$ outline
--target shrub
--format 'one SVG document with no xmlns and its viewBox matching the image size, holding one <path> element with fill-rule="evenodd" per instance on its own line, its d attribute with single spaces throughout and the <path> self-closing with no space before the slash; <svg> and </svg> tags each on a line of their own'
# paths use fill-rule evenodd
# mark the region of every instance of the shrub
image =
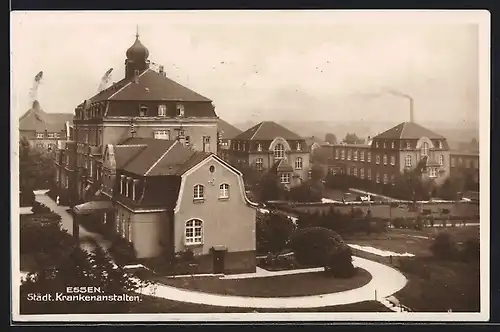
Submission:
<svg viewBox="0 0 500 332">
<path fill-rule="evenodd" d="M 132 243 L 129 242 L 123 238 L 117 236 L 113 241 L 110 248 L 109 247 L 109 252 L 113 257 L 115 261 L 118 265 L 124 265 L 128 264 L 135 263 L 137 258 L 135 250 Z"/>
<path fill-rule="evenodd" d="M 450 234 L 445 232 L 440 232 L 436 237 L 431 247 L 431 251 L 433 252 L 434 256 L 440 259 L 444 259 L 448 260 L 456 258 L 456 254 L 457 252 L 455 244 Z"/>
<path fill-rule="evenodd" d="M 43 204 L 36 201 L 34 201 L 32 206 L 32 210 L 33 214 L 37 214 L 48 213 L 52 212 L 52 210 Z"/>
<path fill-rule="evenodd" d="M 257 247 L 257 252 L 279 252 L 285 248 L 295 228 L 294 222 L 286 216 L 270 210 L 270 213 L 260 214 L 257 217 L 256 229 Z"/>
<path fill-rule="evenodd" d="M 336 276 L 343 276 L 348 277 L 354 274 L 354 267 L 352 264 L 351 250 L 343 241 L 341 237 L 335 232 L 329 229 L 321 227 L 314 227 L 298 231 L 292 238 L 291 245 L 294 251 L 295 258 L 298 263 L 309 266 L 322 266 L 331 273 Z"/>
</svg>

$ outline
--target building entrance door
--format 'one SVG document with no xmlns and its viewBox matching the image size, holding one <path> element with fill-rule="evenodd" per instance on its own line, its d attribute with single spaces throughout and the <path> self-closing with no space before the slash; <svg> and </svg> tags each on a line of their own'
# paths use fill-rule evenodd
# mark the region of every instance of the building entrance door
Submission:
<svg viewBox="0 0 500 332">
<path fill-rule="evenodd" d="M 215 248 L 212 249 L 213 263 L 213 273 L 216 274 L 223 274 L 225 271 L 225 255 L 226 251 L 227 250 L 223 249 L 222 250 Z"/>
</svg>

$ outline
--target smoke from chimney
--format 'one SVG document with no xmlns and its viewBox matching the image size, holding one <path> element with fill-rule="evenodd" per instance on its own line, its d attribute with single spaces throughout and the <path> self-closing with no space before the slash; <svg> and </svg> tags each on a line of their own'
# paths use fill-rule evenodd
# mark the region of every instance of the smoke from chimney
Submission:
<svg viewBox="0 0 500 332">
<path fill-rule="evenodd" d="M 37 95 L 38 89 L 41 83 L 43 76 L 43 71 L 40 71 L 35 77 L 34 79 L 32 88 L 31 88 L 29 93 L 30 97 L 30 101 L 34 108 L 34 102 L 37 101 Z"/>
<path fill-rule="evenodd" d="M 410 103 L 410 122 L 414 122 L 413 100 L 413 98 L 409 95 L 403 93 L 392 89 L 386 89 L 387 92 L 396 96 L 402 97 L 408 99 Z"/>
<path fill-rule="evenodd" d="M 111 68 L 107 70 L 101 79 L 98 89 L 98 92 L 100 92 L 104 90 L 111 79 L 111 75 L 113 70 L 113 68 Z"/>
</svg>

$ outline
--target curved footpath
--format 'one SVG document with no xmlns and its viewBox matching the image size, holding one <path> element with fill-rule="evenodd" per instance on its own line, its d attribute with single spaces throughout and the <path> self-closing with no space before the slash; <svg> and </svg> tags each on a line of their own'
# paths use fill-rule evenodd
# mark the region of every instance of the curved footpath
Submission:
<svg viewBox="0 0 500 332">
<path fill-rule="evenodd" d="M 143 294 L 175 301 L 207 305 L 229 307 L 254 308 L 283 308 L 287 309 L 298 308 L 315 308 L 348 304 L 372 300 L 381 300 L 399 291 L 406 285 L 407 279 L 398 271 L 386 265 L 358 257 L 353 257 L 354 265 L 367 270 L 372 276 L 372 280 L 367 284 L 359 288 L 341 292 L 318 295 L 295 297 L 273 297 L 269 298 L 257 297 L 249 297 L 222 295 L 201 292 L 178 288 L 157 283 L 147 286 L 136 292 Z"/>
</svg>

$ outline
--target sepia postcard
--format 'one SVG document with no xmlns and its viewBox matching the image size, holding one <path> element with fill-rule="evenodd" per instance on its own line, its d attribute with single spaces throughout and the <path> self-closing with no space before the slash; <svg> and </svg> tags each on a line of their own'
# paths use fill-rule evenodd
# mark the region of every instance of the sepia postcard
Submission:
<svg viewBox="0 0 500 332">
<path fill-rule="evenodd" d="M 488 11 L 356 11 L 321 10 L 235 11 L 111 11 L 11 12 L 11 23 L 12 235 L 12 321 L 17 322 L 334 321 L 425 322 L 464 321 L 483 322 L 489 320 L 489 287 L 490 29 L 490 16 Z"/>
</svg>

